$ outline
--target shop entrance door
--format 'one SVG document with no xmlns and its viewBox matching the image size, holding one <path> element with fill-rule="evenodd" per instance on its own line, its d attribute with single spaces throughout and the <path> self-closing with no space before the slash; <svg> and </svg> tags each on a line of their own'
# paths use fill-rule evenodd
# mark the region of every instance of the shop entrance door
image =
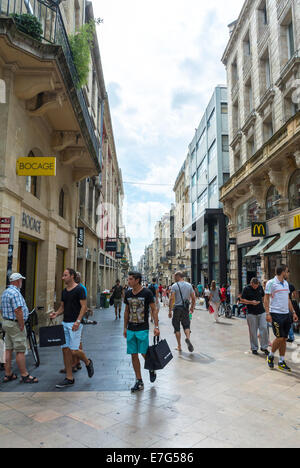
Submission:
<svg viewBox="0 0 300 468">
<path fill-rule="evenodd" d="M 18 272 L 27 279 L 23 281 L 21 292 L 30 311 L 35 307 L 36 278 L 36 273 L 37 251 L 37 242 L 32 241 L 24 238 L 19 238 L 18 265 Z"/>
<path fill-rule="evenodd" d="M 55 310 L 56 310 L 60 307 L 62 293 L 64 286 L 62 278 L 63 273 L 65 269 L 65 250 L 60 248 L 57 248 L 56 264 L 55 283 L 55 298 L 54 302 Z"/>
</svg>

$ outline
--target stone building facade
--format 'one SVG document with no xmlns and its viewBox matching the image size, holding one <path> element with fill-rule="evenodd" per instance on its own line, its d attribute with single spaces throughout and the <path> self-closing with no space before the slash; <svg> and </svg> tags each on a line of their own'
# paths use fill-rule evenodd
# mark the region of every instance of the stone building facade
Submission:
<svg viewBox="0 0 300 468">
<path fill-rule="evenodd" d="M 298 217 L 300 213 L 300 154 L 299 150 L 300 136 L 299 89 L 300 69 L 299 65 L 300 33 L 300 9 L 299 2 L 291 0 L 246 0 L 238 19 L 231 27 L 231 35 L 223 57 L 223 62 L 227 69 L 228 87 L 230 151 L 230 178 L 221 189 L 221 200 L 224 205 L 224 210 L 229 219 L 228 231 L 231 239 L 230 256 L 230 275 L 235 296 L 253 275 L 265 280 L 274 276 L 276 265 L 282 262 L 288 263 L 291 271 L 291 282 L 300 290 L 299 246 L 300 234 Z M 257 230 L 252 232 L 255 227 L 254 223 L 258 224 Z M 262 238 L 258 237 L 260 229 Z"/>
<path fill-rule="evenodd" d="M 99 251 L 101 247 L 97 227 L 98 206 L 107 198 L 102 183 L 101 174 L 108 153 L 105 153 L 106 137 L 110 140 L 109 147 L 114 148 L 113 136 L 97 38 L 91 54 L 91 65 L 89 83 L 85 88 L 79 88 L 76 70 L 70 51 L 67 34 L 73 33 L 85 22 L 93 18 L 92 3 L 81 0 L 73 2 L 64 2 L 58 7 L 57 2 L 51 1 L 39 9 L 39 1 L 34 2 L 34 13 L 43 23 L 43 37 L 41 43 L 19 31 L 1 1 L 0 32 L 0 217 L 15 217 L 14 246 L 12 270 L 21 272 L 26 278 L 22 291 L 30 308 L 42 306 L 41 323 L 48 313 L 59 304 L 63 286 L 62 273 L 67 266 L 80 269 L 88 290 L 89 305 L 96 305 L 100 286 Z M 16 175 L 16 164 L 18 157 L 56 157 L 56 177 L 21 177 Z M 0 245 L 0 290 L 5 289 L 7 269 L 7 245 Z M 107 181 L 107 185 L 113 185 L 112 191 L 122 195 L 122 184 L 114 150 L 115 179 Z M 24 0 L 9 3 L 10 8 L 23 8 L 23 12 L 27 12 Z M 112 255 L 110 268 L 117 268 Z"/>
</svg>

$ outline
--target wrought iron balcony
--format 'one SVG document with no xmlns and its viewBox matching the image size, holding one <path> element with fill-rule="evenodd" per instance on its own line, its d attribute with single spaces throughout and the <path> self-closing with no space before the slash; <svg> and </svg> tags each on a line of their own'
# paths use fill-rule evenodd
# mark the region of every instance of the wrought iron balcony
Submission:
<svg viewBox="0 0 300 468">
<path fill-rule="evenodd" d="M 87 127 L 92 146 L 97 156 L 98 161 L 101 165 L 101 146 L 95 134 L 93 122 L 88 110 L 88 106 L 82 88 L 79 87 L 79 80 L 77 70 L 75 66 L 71 49 L 67 34 L 59 6 L 60 0 L 0 0 L 0 16 L 5 16 L 9 17 L 13 14 L 23 14 L 28 13 L 37 17 L 41 24 L 43 29 L 42 40 L 47 43 L 61 46 L 71 74 L 73 84 L 73 88 L 76 92 L 78 100 L 80 104 L 82 113 Z"/>
</svg>

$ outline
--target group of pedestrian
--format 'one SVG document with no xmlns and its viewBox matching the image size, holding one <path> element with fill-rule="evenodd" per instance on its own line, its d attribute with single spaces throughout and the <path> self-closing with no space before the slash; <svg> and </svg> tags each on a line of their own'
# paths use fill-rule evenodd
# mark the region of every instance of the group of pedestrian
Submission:
<svg viewBox="0 0 300 468">
<path fill-rule="evenodd" d="M 87 290 L 81 283 L 80 273 L 68 267 L 64 272 L 62 278 L 65 284 L 65 289 L 63 290 L 59 309 L 50 314 L 50 319 L 53 320 L 60 316 L 64 316 L 62 323 L 66 342 L 62 349 L 65 368 L 61 371 L 66 374 L 66 378 L 55 386 L 59 389 L 69 387 L 74 385 L 75 381 L 73 373 L 81 369 L 80 361 L 85 363 L 89 378 L 92 378 L 94 374 L 94 368 L 92 360 L 87 358 L 82 348 L 82 321 L 87 312 Z M 5 334 L 5 346 L 6 350 L 5 361 L 5 374 L 3 382 L 7 383 L 18 379 L 18 376 L 12 372 L 12 356 L 14 351 L 16 354 L 16 361 L 20 374 L 20 382 L 27 384 L 34 384 L 38 383 L 38 379 L 30 375 L 27 370 L 25 354 L 27 349 L 27 337 L 25 325 L 29 315 L 28 307 L 21 293 L 22 284 L 25 279 L 20 273 L 15 273 L 10 276 L 10 283 L 6 290 L 2 293 L 1 302 L 2 328 Z"/>
</svg>

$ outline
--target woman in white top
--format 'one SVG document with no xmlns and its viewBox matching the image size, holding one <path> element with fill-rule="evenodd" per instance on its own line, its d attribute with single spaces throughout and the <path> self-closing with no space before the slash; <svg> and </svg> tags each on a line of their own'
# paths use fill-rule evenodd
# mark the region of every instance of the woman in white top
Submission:
<svg viewBox="0 0 300 468">
<path fill-rule="evenodd" d="M 210 291 L 209 302 L 210 304 L 214 310 L 214 316 L 216 323 L 219 323 L 219 315 L 218 313 L 220 305 L 220 292 L 216 285 L 216 281 L 212 281 Z"/>
<path fill-rule="evenodd" d="M 209 308 L 209 303 L 210 291 L 207 285 L 204 290 L 204 297 L 206 305 L 207 311 Z"/>
</svg>

